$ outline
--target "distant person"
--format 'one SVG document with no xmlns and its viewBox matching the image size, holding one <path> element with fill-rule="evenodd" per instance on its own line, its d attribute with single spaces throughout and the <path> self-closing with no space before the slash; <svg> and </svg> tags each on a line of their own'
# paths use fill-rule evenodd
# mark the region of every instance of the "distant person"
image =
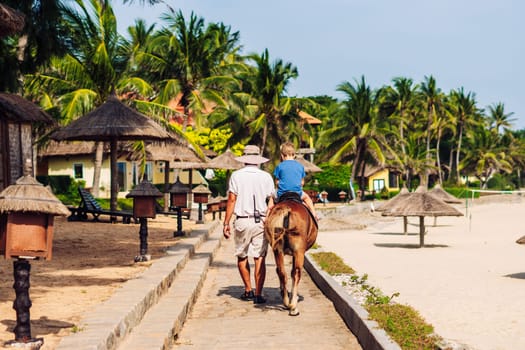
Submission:
<svg viewBox="0 0 525 350">
<path fill-rule="evenodd" d="M 307 206 L 314 218 L 318 219 L 313 202 L 309 195 L 303 191 L 305 173 L 304 166 L 295 159 L 296 154 L 294 145 L 290 142 L 286 142 L 280 146 L 280 155 L 281 161 L 275 169 L 273 175 L 274 175 L 277 187 L 277 202 L 285 192 L 293 192 L 297 193 L 306 206 Z"/>
<path fill-rule="evenodd" d="M 267 302 L 262 293 L 266 275 L 266 268 L 265 261 L 268 245 L 264 232 L 264 222 L 267 210 L 267 199 L 273 204 L 273 198 L 275 190 L 273 179 L 269 173 L 260 169 L 259 165 L 270 160 L 261 156 L 258 146 L 247 145 L 241 157 L 235 158 L 246 165 L 242 168 L 233 172 L 230 177 L 228 189 L 228 198 L 225 215 L 223 230 L 224 238 L 230 238 L 232 226 L 234 230 L 235 252 L 237 259 L 237 266 L 244 285 L 244 293 L 239 297 L 243 300 L 252 300 L 256 304 L 261 304 Z M 255 293 L 252 289 L 250 270 L 249 257 L 253 257 L 254 265 Z M 236 221 L 231 222 L 233 214 Z"/>
</svg>

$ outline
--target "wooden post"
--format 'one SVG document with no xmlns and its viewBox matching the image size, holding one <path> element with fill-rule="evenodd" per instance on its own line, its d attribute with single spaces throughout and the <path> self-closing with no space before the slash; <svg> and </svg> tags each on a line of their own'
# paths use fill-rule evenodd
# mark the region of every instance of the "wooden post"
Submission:
<svg viewBox="0 0 525 350">
<path fill-rule="evenodd" d="M 423 247 L 424 245 L 425 226 L 424 220 L 424 216 L 420 216 L 419 218 L 420 234 L 420 247 Z"/>
</svg>

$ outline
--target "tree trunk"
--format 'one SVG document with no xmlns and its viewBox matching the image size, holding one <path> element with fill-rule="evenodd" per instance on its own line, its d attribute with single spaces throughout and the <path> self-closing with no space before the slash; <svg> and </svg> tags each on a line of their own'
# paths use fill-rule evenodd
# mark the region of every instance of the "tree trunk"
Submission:
<svg viewBox="0 0 525 350">
<path fill-rule="evenodd" d="M 94 163 L 94 174 L 93 178 L 92 191 L 91 191 L 94 197 L 96 198 L 100 196 L 100 180 L 101 170 L 103 158 L 104 142 L 100 141 L 96 142 L 96 147 Z"/>
<path fill-rule="evenodd" d="M 442 185 L 443 181 L 442 171 L 441 167 L 440 158 L 440 147 L 441 131 L 441 127 L 438 132 L 438 134 L 436 146 L 436 159 L 438 171 L 439 184 Z"/>
<path fill-rule="evenodd" d="M 460 127 L 458 141 L 458 145 L 456 153 L 456 183 L 459 184 L 460 178 L 459 168 L 460 156 L 462 140 L 463 127 L 461 125 Z"/>
</svg>

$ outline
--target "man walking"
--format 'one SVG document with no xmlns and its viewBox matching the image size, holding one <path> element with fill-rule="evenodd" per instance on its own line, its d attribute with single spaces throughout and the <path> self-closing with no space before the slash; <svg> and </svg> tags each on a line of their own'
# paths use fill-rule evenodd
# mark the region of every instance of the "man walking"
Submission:
<svg viewBox="0 0 525 350">
<path fill-rule="evenodd" d="M 224 238 L 230 238 L 232 225 L 231 219 L 234 213 L 236 218 L 233 223 L 235 247 L 235 254 L 237 258 L 237 266 L 244 285 L 244 292 L 241 296 L 241 300 L 252 300 L 256 304 L 261 304 L 267 302 L 262 294 L 266 273 L 265 259 L 267 251 L 268 243 L 264 235 L 264 224 L 267 208 L 267 200 L 273 201 L 274 183 L 270 174 L 260 169 L 259 165 L 270 160 L 261 156 L 259 148 L 253 145 L 246 145 L 242 156 L 235 159 L 245 164 L 243 168 L 233 172 L 230 177 L 228 191 L 228 198 L 223 229 Z M 249 260 L 249 256 L 254 259 L 255 294 L 252 289 Z"/>
</svg>

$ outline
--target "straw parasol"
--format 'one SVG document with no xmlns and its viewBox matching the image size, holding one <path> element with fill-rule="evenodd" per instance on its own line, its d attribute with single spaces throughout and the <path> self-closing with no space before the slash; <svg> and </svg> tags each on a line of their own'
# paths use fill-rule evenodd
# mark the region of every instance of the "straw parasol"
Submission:
<svg viewBox="0 0 525 350">
<path fill-rule="evenodd" d="M 235 170 L 239 169 L 244 167 L 244 163 L 240 162 L 235 159 L 236 155 L 228 148 L 225 152 L 210 160 L 207 164 L 208 168 L 214 169 Z"/>
<path fill-rule="evenodd" d="M 70 214 L 70 210 L 52 194 L 47 188 L 30 176 L 26 175 L 19 178 L 14 185 L 10 185 L 0 193 L 0 213 L 17 212 L 35 212 L 55 215 L 66 216 Z"/>
<path fill-rule="evenodd" d="M 302 164 L 305 170 L 305 172 L 312 172 L 310 173 L 317 172 L 321 172 L 324 170 L 322 169 L 313 163 L 305 159 L 301 156 L 297 156 L 296 159 L 300 164 Z"/>
<path fill-rule="evenodd" d="M 424 216 L 430 216 L 434 217 L 441 216 L 464 216 L 461 212 L 452 206 L 437 198 L 430 194 L 424 187 L 420 186 L 416 191 L 404 196 L 393 206 L 382 212 L 382 216 L 392 216 L 399 217 L 418 216 L 420 219 L 420 247 L 424 246 L 424 237 L 425 231 Z"/>
<path fill-rule="evenodd" d="M 442 188 L 440 184 L 436 184 L 433 189 L 429 191 L 429 193 L 442 200 L 447 203 L 453 203 L 458 204 L 462 202 L 461 200 L 455 197 L 447 192 Z"/>
<path fill-rule="evenodd" d="M 94 110 L 72 122 L 67 126 L 54 132 L 50 137 L 56 140 L 70 140 L 103 141 L 110 143 L 111 169 L 111 190 L 110 209 L 114 211 L 117 205 L 117 141 L 146 140 L 164 140 L 174 138 L 171 134 L 151 119 L 127 106 L 121 102 L 114 96 L 110 96 L 106 102 Z"/>
<path fill-rule="evenodd" d="M 4 4 L 0 4 L 0 37 L 8 36 L 20 32 L 23 28 L 25 23 L 24 19 L 24 15 L 20 12 Z"/>
<path fill-rule="evenodd" d="M 403 186 L 399 193 L 397 195 L 386 201 L 377 208 L 375 210 L 380 212 L 388 210 L 393 207 L 395 207 L 397 202 L 398 202 L 408 195 L 410 194 L 410 193 L 406 187 L 407 186 Z"/>
</svg>

